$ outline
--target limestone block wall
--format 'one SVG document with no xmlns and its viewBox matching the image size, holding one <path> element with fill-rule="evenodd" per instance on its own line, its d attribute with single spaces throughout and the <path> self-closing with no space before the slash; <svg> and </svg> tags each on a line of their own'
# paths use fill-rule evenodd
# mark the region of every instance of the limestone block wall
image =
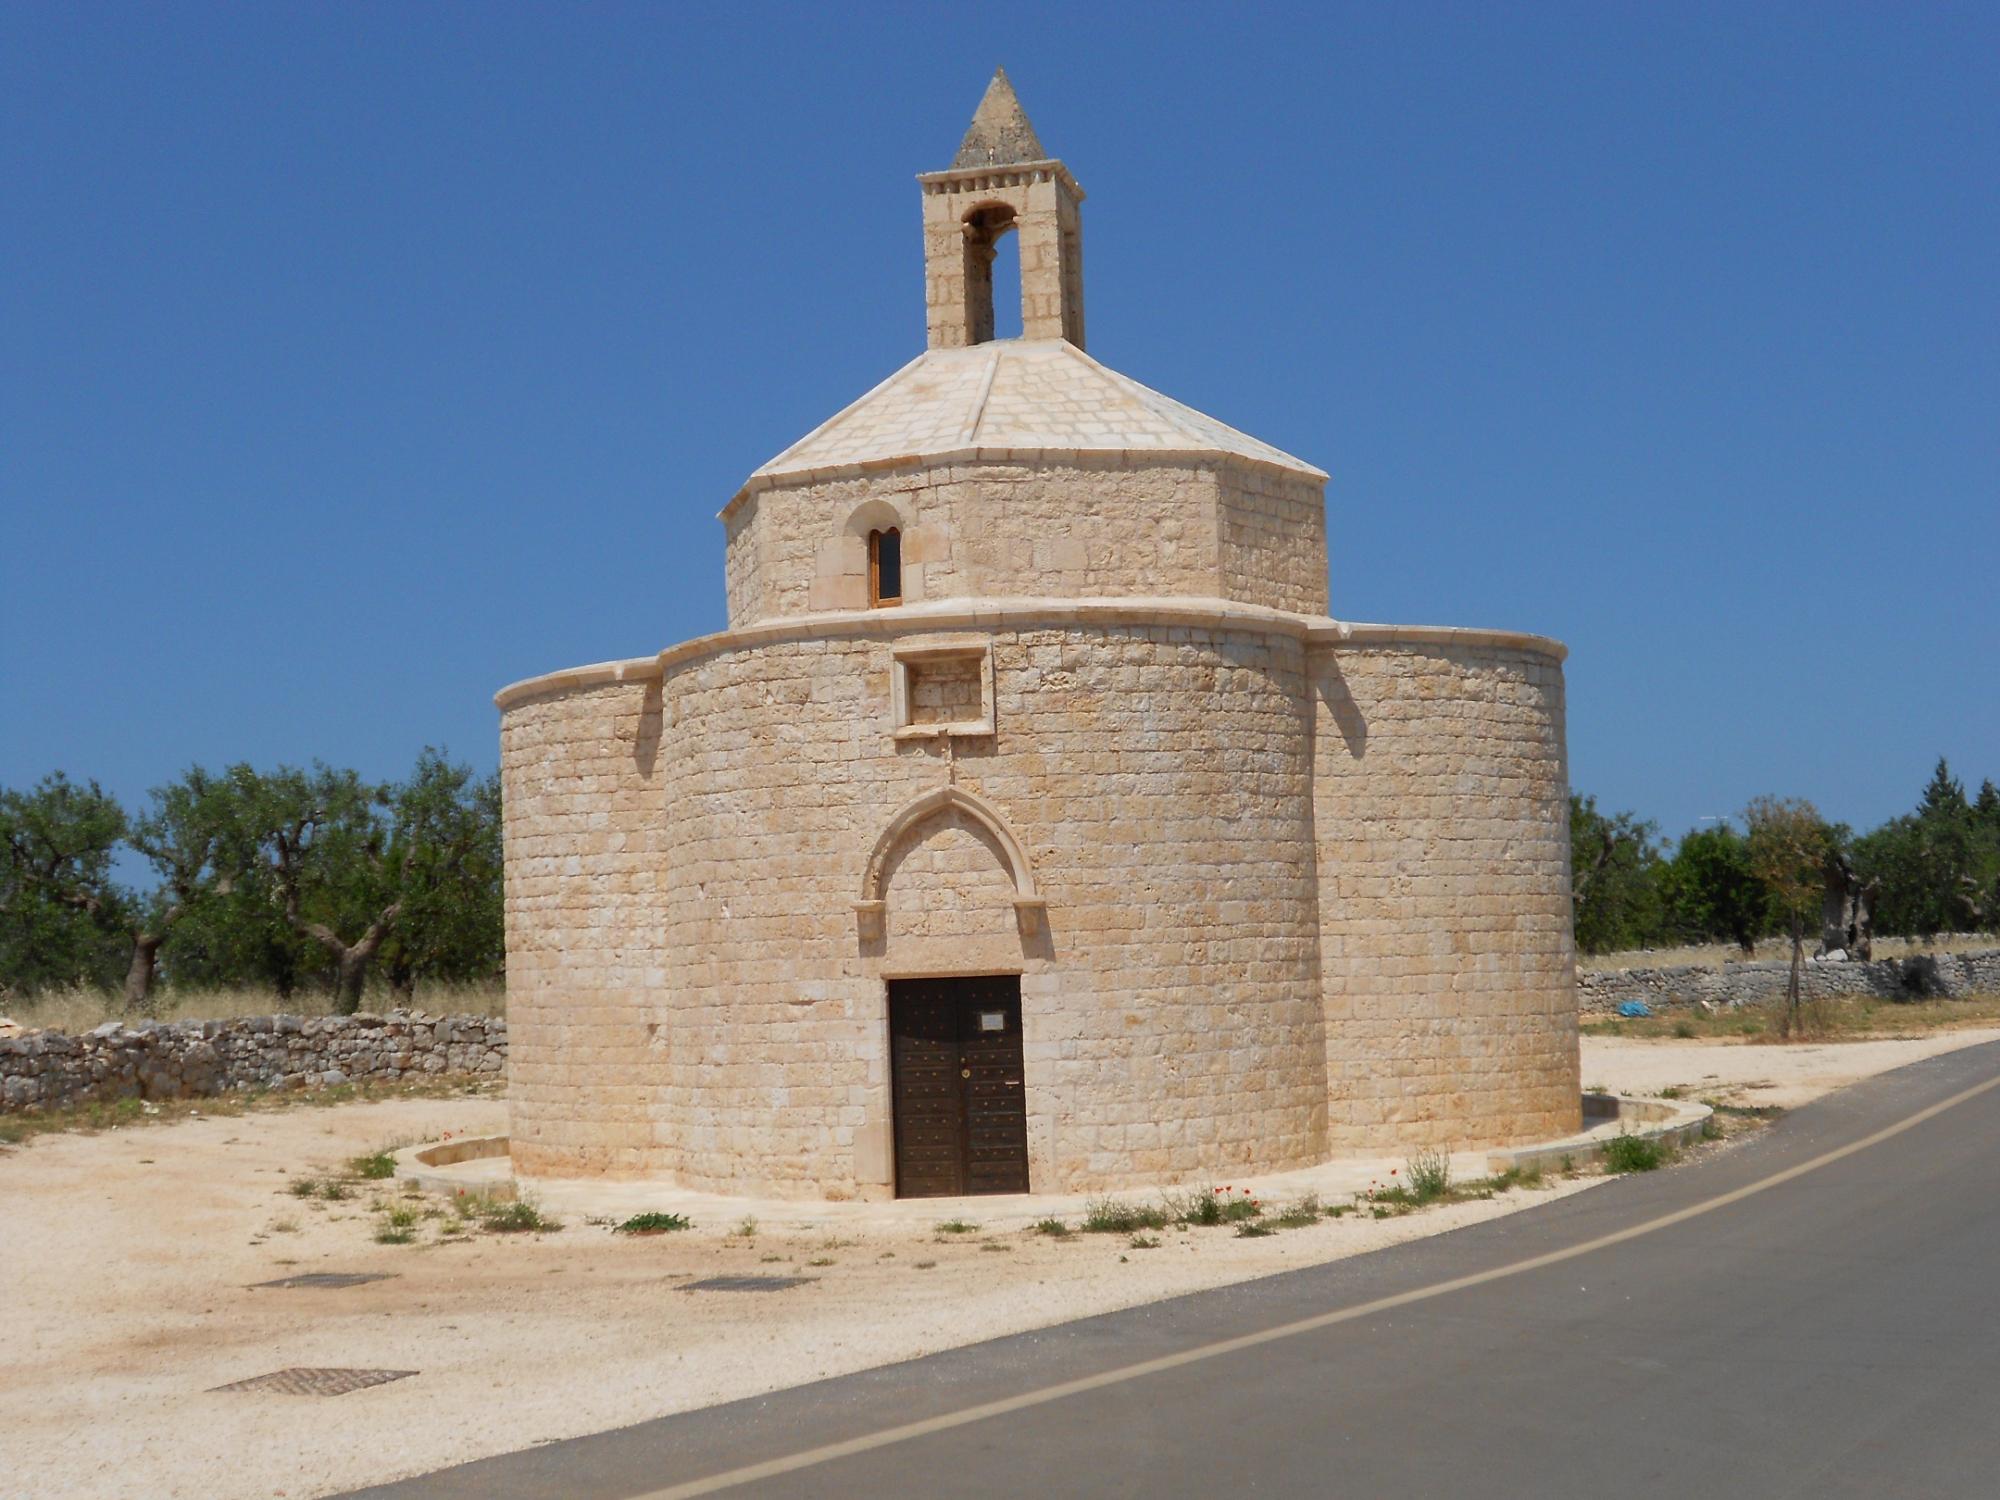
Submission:
<svg viewBox="0 0 2000 1500">
<path fill-rule="evenodd" d="M 1215 628 L 1013 621 L 991 635 L 997 719 L 993 735 L 897 741 L 890 732 L 889 683 L 895 645 L 939 640 L 897 634 L 883 611 L 879 635 L 766 641 L 667 661 L 662 796 L 674 832 L 665 847 L 665 976 L 646 1064 L 660 1081 L 645 1166 L 691 1186 L 780 1193 L 889 1194 L 892 1181 L 885 977 L 940 973 L 1022 973 L 1031 1177 L 1037 1190 L 1077 1190 L 1306 1163 L 1324 1152 L 1325 1074 L 1320 1035 L 1304 648 L 1295 636 Z M 945 787 L 956 787 L 1000 817 L 1025 851 L 1047 915 L 1023 932 L 1001 843 L 980 819 L 952 808 L 913 824 L 883 863 L 881 927 L 872 931 L 855 910 L 874 845 L 902 808 Z"/>
<path fill-rule="evenodd" d="M 1221 597 L 1317 615 L 1326 608 L 1326 546 L 1320 482 L 1247 465 L 1109 455 L 1042 464 L 960 464 L 911 469 L 898 477 L 879 475 L 781 485 L 753 492 L 727 513 L 726 580 L 732 629 L 770 617 L 868 607 L 868 532 L 895 525 L 903 537 L 903 598 L 908 602 L 961 597 Z"/>
<path fill-rule="evenodd" d="M 554 688 L 508 707 L 503 715 L 501 758 L 509 1015 L 511 1029 L 510 1130 L 515 1165 L 521 1172 L 632 1172 L 649 1159 L 654 1082 L 647 1073 L 649 1025 L 664 967 L 660 886 L 663 847 L 672 835 L 661 796 L 661 706 L 657 681 L 636 680 Z"/>
<path fill-rule="evenodd" d="M 1328 608 L 1328 560 L 1323 482 L 1248 465 L 1231 465 L 1218 471 L 1218 548 L 1221 597 L 1309 615 L 1324 615 Z"/>
<path fill-rule="evenodd" d="M 1518 647 L 1411 640 L 1357 628 L 1355 641 L 1314 645 L 1310 663 L 1316 700 L 1315 793 L 1329 1088 L 1328 1144 L 1332 1152 L 1505 1144 L 1551 1137 L 1578 1128 L 1576 994 L 1569 903 L 1563 680 L 1558 658 Z"/>
</svg>

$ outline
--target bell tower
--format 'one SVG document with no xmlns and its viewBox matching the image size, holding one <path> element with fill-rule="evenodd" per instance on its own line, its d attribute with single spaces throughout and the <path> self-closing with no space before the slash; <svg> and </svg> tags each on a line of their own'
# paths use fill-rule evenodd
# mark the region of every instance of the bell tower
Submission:
<svg viewBox="0 0 2000 1500">
<path fill-rule="evenodd" d="M 1006 75 L 999 68 L 987 88 L 950 169 L 918 176 L 924 196 L 928 348 L 960 348 L 993 340 L 995 298 L 1013 293 L 992 283 L 995 246 L 1006 233 L 1019 233 L 1023 339 L 1062 339 L 1081 349 L 1084 344 L 1080 205 L 1085 195 L 1063 165 L 1046 154 Z"/>
</svg>

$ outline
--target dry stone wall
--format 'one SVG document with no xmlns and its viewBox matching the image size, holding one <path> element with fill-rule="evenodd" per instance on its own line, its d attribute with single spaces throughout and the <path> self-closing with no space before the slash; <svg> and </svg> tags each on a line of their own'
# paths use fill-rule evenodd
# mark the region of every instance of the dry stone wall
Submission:
<svg viewBox="0 0 2000 1500">
<path fill-rule="evenodd" d="M 46 1029 L 0 1039 L 0 1112 L 38 1111 L 94 1101 L 137 1097 L 152 1100 L 206 1097 L 234 1090 L 286 1090 L 449 1074 L 498 1075 L 506 1066 L 508 1027 L 505 1018 L 476 1016 L 437 1017 L 398 1011 L 383 1015 L 302 1018 L 285 1015 L 134 1025 L 110 1022 L 80 1036 Z"/>
<path fill-rule="evenodd" d="M 1563 680 L 1558 659 L 1504 646 L 1390 645 L 1324 647 L 1314 652 L 1321 959 L 1325 984 L 1330 1149 L 1341 1151 L 1509 1144 L 1556 1136 L 1578 1129 L 1576 994 L 1571 930 Z"/>
<path fill-rule="evenodd" d="M 1588 1014 L 1608 1013 L 1624 1002 L 1639 1001 L 1658 1011 L 1693 1008 L 1704 1003 L 1720 1006 L 1759 1005 L 1781 1000 L 1788 990 L 1790 963 L 1782 959 L 1709 966 L 1682 966 L 1579 973 L 1578 986 L 1581 1009 Z M 1874 961 L 1808 961 L 1802 968 L 1801 991 L 1806 998 L 1869 997 L 1894 1001 L 2000 994 L 2000 949 L 1981 952 L 1921 955 Z"/>
</svg>

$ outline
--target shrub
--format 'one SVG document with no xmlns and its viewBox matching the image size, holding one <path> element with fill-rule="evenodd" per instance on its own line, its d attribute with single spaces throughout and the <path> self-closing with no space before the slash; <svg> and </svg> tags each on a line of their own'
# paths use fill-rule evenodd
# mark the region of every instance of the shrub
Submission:
<svg viewBox="0 0 2000 1500">
<path fill-rule="evenodd" d="M 1193 1226 L 1212 1227 L 1241 1222 L 1262 1215 L 1261 1201 L 1250 1195 L 1250 1190 L 1225 1186 L 1200 1189 L 1168 1200 L 1168 1206 L 1179 1221 Z"/>
<path fill-rule="evenodd" d="M 1276 1215 L 1274 1221 L 1278 1226 L 1288 1228 L 1303 1227 L 1318 1221 L 1323 1211 L 1321 1200 L 1316 1193 L 1307 1193 L 1284 1208 Z"/>
<path fill-rule="evenodd" d="M 385 1180 L 395 1177 L 395 1164 L 391 1152 L 385 1149 L 352 1158 L 349 1163 L 349 1169 L 352 1176 L 364 1180 Z"/>
<path fill-rule="evenodd" d="M 1612 1173 L 1631 1173 L 1651 1171 L 1663 1164 L 1664 1153 L 1658 1142 L 1637 1136 L 1621 1135 L 1611 1138 L 1605 1145 L 1603 1155 L 1606 1170 Z"/>
<path fill-rule="evenodd" d="M 1448 1196 L 1451 1188 L 1450 1155 L 1441 1149 L 1431 1148 L 1416 1152 L 1406 1162 L 1408 1190 L 1417 1204 L 1428 1204 Z"/>
<path fill-rule="evenodd" d="M 1034 1225 L 1032 1231 L 1037 1234 L 1060 1239 L 1070 1237 L 1073 1232 L 1063 1220 L 1052 1218 L 1045 1218 Z"/>
<path fill-rule="evenodd" d="M 731 1236 L 747 1239 L 754 1239 L 758 1231 L 758 1221 L 754 1215 L 745 1215 L 731 1230 Z"/>
<path fill-rule="evenodd" d="M 1274 1235 L 1277 1231 L 1273 1226 L 1253 1220 L 1245 1220 L 1237 1224 L 1235 1232 L 1237 1237 L 1262 1237 Z"/>
<path fill-rule="evenodd" d="M 615 1226 L 613 1232 L 626 1234 L 647 1235 L 687 1230 L 692 1227 L 691 1221 L 683 1214 L 667 1212 L 645 1212 L 633 1216 Z"/>
<path fill-rule="evenodd" d="M 562 1229 L 560 1222 L 544 1214 L 532 1203 L 526 1200 L 517 1200 L 512 1202 L 492 1204 L 486 1207 L 479 1216 L 480 1225 L 490 1232 L 501 1233 L 542 1232 L 554 1232 Z"/>
<path fill-rule="evenodd" d="M 1110 1198 L 1095 1198 L 1087 1201 L 1081 1226 L 1083 1232 L 1130 1234 L 1140 1231 L 1163 1228 L 1170 1221 L 1166 1208 L 1138 1204 Z"/>
<path fill-rule="evenodd" d="M 1130 1248 L 1140 1250 L 1159 1248 L 1162 1243 L 1161 1239 L 1156 1235 L 1141 1233 L 1134 1233 L 1128 1243 Z"/>
</svg>

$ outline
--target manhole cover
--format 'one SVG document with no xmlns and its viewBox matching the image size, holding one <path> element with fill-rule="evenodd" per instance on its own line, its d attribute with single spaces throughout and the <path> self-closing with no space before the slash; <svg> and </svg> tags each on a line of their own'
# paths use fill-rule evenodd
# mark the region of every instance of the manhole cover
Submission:
<svg viewBox="0 0 2000 1500">
<path fill-rule="evenodd" d="M 305 1396 L 335 1396 L 417 1375 L 417 1371 L 399 1370 L 293 1367 L 213 1388 L 216 1392 L 260 1392 Z"/>
<path fill-rule="evenodd" d="M 301 1274 L 253 1285 L 258 1288 L 338 1288 L 352 1286 L 383 1279 L 390 1279 L 393 1273 L 339 1273 L 324 1272 Z"/>
<path fill-rule="evenodd" d="M 815 1278 L 793 1276 L 736 1275 L 713 1277 L 687 1284 L 679 1289 L 685 1291 L 748 1291 L 753 1292 L 776 1291 L 807 1283 Z"/>
</svg>

